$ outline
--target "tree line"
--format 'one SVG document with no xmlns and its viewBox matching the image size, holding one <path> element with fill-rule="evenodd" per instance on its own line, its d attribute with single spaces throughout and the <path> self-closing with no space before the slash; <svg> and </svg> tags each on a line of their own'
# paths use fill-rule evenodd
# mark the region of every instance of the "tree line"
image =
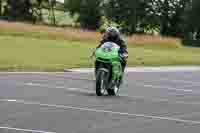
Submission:
<svg viewBox="0 0 200 133">
<path fill-rule="evenodd" d="M 185 37 L 199 39 L 200 37 L 200 1 L 198 0 L 65 0 L 64 5 L 59 7 L 61 7 L 65 12 L 69 12 L 71 16 L 76 18 L 76 22 L 79 23 L 82 28 L 93 30 L 97 30 L 102 28 L 104 24 L 109 24 L 113 23 L 119 26 L 123 32 L 130 35 L 136 33 L 147 34 L 152 34 L 156 33 L 165 36 L 181 37 Z M 59 6 L 55 6 L 57 1 L 53 0 L 16 0 L 0 0 L 0 8 L 1 6 L 0 15 L 3 16 L 7 16 L 15 20 L 27 20 L 42 21 L 41 8 L 47 8 L 54 16 L 54 10 L 52 13 L 52 10 Z M 6 4 L 2 5 L 6 2 Z"/>
<path fill-rule="evenodd" d="M 64 7 L 62 3 L 57 3 L 56 0 L 0 0 L 0 14 L 1 18 L 12 21 L 30 21 L 34 23 L 37 22 L 43 21 L 43 18 L 42 9 L 46 9 L 48 11 L 49 15 L 49 17 L 52 17 L 52 23 L 55 24 L 55 10 L 64 10 Z"/>
</svg>

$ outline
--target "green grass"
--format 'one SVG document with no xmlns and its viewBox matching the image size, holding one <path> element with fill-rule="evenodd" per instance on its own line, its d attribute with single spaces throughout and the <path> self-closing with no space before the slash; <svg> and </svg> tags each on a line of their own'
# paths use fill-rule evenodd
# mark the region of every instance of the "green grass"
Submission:
<svg viewBox="0 0 200 133">
<path fill-rule="evenodd" d="M 83 45 L 79 42 L 58 41 L 54 40 L 45 40 L 29 38 L 17 37 L 9 37 L 3 36 L 5 37 L 0 37 L 0 70 L 11 71 L 21 71 L 19 70 L 26 71 L 63 71 L 64 68 L 69 68 L 73 67 L 86 66 L 88 65 L 88 54 L 90 50 L 90 46 L 88 44 L 84 45 Z"/>
<path fill-rule="evenodd" d="M 81 41 L 76 41 L 52 40 L 45 38 L 34 38 L 6 36 L 0 36 L 0 71 L 63 71 L 63 69 L 68 68 L 87 67 L 91 67 L 93 60 L 89 59 L 89 56 L 93 47 L 97 46 L 92 43 L 85 42 Z M 200 55 L 200 49 L 192 48 L 187 48 L 183 47 L 179 48 L 173 48 L 151 47 L 149 44 L 147 47 L 143 46 L 133 45 L 129 45 L 129 55 L 128 66 L 150 66 L 173 65 L 200 65 L 200 59 L 199 61 Z"/>
</svg>

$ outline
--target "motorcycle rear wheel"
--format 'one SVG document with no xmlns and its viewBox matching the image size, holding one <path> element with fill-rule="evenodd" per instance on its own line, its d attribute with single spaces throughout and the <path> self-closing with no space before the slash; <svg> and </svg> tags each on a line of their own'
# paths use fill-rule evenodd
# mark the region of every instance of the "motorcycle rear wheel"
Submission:
<svg viewBox="0 0 200 133">
<path fill-rule="evenodd" d="M 101 96 L 105 94 L 106 90 L 106 85 L 107 87 L 106 80 L 106 72 L 100 70 L 100 71 L 97 72 L 96 81 L 96 94 L 97 96 Z"/>
<path fill-rule="evenodd" d="M 116 96 L 118 94 L 119 90 L 118 83 L 113 83 L 113 85 L 111 86 L 112 87 L 107 90 L 108 94 L 108 95 L 112 96 Z"/>
</svg>

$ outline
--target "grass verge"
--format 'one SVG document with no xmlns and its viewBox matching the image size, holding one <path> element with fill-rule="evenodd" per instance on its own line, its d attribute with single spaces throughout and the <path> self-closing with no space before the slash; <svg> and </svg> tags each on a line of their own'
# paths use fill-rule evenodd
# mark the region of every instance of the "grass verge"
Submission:
<svg viewBox="0 0 200 133">
<path fill-rule="evenodd" d="M 78 41 L 85 42 L 98 43 L 101 38 L 102 35 L 100 33 L 96 32 L 71 28 L 58 28 L 40 25 L 36 25 L 20 23 L 15 23 L 0 21 L 0 35 L 9 36 L 17 36 L 33 38 L 46 39 L 59 40 Z M 138 35 L 134 35 L 127 38 L 125 38 L 128 44 L 131 45 L 144 47 L 149 47 L 168 48 L 175 48 L 182 47 L 181 40 L 177 38 L 170 38 L 158 36 Z"/>
<path fill-rule="evenodd" d="M 91 54 L 91 49 L 97 46 L 93 43 L 81 41 L 74 41 L 54 40 L 22 37 L 4 36 L 0 36 L 0 71 L 63 71 L 63 69 L 68 68 L 88 67 L 92 67 L 93 60 L 89 59 L 89 55 Z M 129 55 L 128 66 L 151 66 L 174 65 L 200 65 L 200 60 L 198 60 L 200 57 L 200 49 L 192 48 L 187 48 L 183 47 L 179 48 L 166 48 L 154 47 L 146 46 L 148 47 L 143 46 L 129 45 Z"/>
<path fill-rule="evenodd" d="M 101 34 L 96 32 L 86 31 L 78 29 L 66 28 L 58 28 L 52 27 L 18 23 L 11 23 L 0 21 L 0 71 L 62 71 L 66 68 L 91 67 L 93 66 L 93 60 L 89 59 L 91 53 L 91 49 L 95 47 L 101 38 Z M 198 60 L 200 57 L 200 49 L 196 48 L 187 48 L 182 46 L 180 40 L 176 38 L 167 38 L 156 36 L 150 36 L 134 35 L 127 38 L 129 55 L 128 66 L 151 66 L 174 65 L 200 65 L 200 60 Z"/>
</svg>

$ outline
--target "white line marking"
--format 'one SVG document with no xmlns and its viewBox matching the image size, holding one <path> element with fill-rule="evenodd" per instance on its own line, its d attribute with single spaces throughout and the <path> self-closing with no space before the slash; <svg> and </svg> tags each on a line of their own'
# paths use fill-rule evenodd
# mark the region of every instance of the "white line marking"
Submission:
<svg viewBox="0 0 200 133">
<path fill-rule="evenodd" d="M 200 105 L 200 102 L 192 102 L 176 101 L 172 101 L 167 99 L 153 98 L 147 98 L 143 96 L 132 96 L 125 94 L 120 94 L 120 96 L 132 98 L 137 98 L 149 101 L 156 102 L 164 102 L 181 104 L 194 105 Z M 24 85 L 39 87 L 45 87 L 50 88 L 65 89 L 67 91 L 74 91 L 74 92 L 76 91 L 84 93 L 94 93 L 96 92 L 91 90 L 80 88 L 66 88 L 62 86 L 58 87 L 60 86 L 54 87 L 46 85 L 39 84 L 33 83 L 27 83 Z M 177 89 L 171 88 L 166 87 L 166 89 L 171 90 L 182 91 L 196 94 L 197 92 L 196 93 L 192 90 Z M 139 86 L 149 87 L 154 88 L 163 89 L 164 87 L 159 86 L 147 85 L 143 85 L 139 84 Z"/>
<path fill-rule="evenodd" d="M 161 78 L 163 79 L 159 79 L 159 81 L 164 81 L 175 82 L 184 83 L 191 84 L 195 86 L 200 86 L 200 83 L 199 82 L 189 81 L 183 80 L 173 79 Z"/>
<path fill-rule="evenodd" d="M 40 87 L 53 88 L 60 89 L 64 89 L 68 91 L 76 91 L 83 92 L 86 93 L 84 92 L 88 93 L 92 93 L 95 91 L 85 89 L 77 88 L 67 88 L 67 89 L 63 86 L 51 86 L 42 84 L 32 83 L 25 83 L 25 85 L 36 87 Z"/>
<path fill-rule="evenodd" d="M 172 104 L 179 104 L 194 105 L 200 105 L 200 102 L 191 102 L 177 101 L 173 101 L 168 99 L 156 98 L 148 98 L 144 96 L 131 96 L 123 93 L 118 95 L 120 96 L 129 98 L 140 99 L 147 101 L 156 102 L 166 102 Z M 78 88 L 68 88 L 65 90 L 70 91 L 76 91 L 86 93 L 94 93 L 95 95 L 95 91 L 90 90 L 86 89 Z"/>
<path fill-rule="evenodd" d="M 185 72 L 190 71 L 188 72 L 193 71 L 200 71 L 200 67 L 198 66 L 171 66 L 173 67 L 166 66 L 163 66 L 159 67 L 128 67 L 124 70 L 127 72 Z M 67 72 L 72 72 L 87 73 L 94 72 L 94 68 L 80 68 L 78 69 L 65 69 L 64 72 L 0 72 L 0 74 L 63 74 Z"/>
<path fill-rule="evenodd" d="M 20 128 L 4 127 L 0 127 L 0 129 L 14 130 L 17 131 L 29 132 L 34 133 L 57 133 L 55 132 L 51 132 L 38 130 L 22 129 Z"/>
<path fill-rule="evenodd" d="M 141 99 L 148 101 L 157 102 L 166 102 L 174 104 L 174 103 L 179 104 L 196 105 L 200 105 L 200 102 L 192 102 L 176 101 L 172 101 L 168 99 L 152 98 L 147 98 L 143 96 L 132 96 L 125 94 L 120 94 L 120 96 L 132 98 Z M 33 83 L 26 83 L 25 85 L 40 87 L 54 88 L 61 89 L 65 89 L 67 91 L 72 91 L 76 92 L 76 91 L 84 93 L 95 93 L 95 91 L 81 88 L 66 88 L 62 86 L 53 87 L 51 86 L 39 84 Z M 200 93 L 200 91 L 196 92 L 192 90 L 180 89 L 171 88 L 167 87 L 156 86 L 150 85 L 138 84 L 137 82 L 137 85 L 147 87 L 162 89 L 166 89 L 170 90 L 181 91 L 194 94 Z"/>
<path fill-rule="evenodd" d="M 90 90 L 86 89 L 76 88 L 68 88 L 65 90 L 70 91 L 76 91 L 86 93 L 94 93 L 95 91 Z"/>
<path fill-rule="evenodd" d="M 179 104 L 194 105 L 200 105 L 200 102 L 191 102 L 177 101 L 173 101 L 168 99 L 156 98 L 148 98 L 144 96 L 132 96 L 125 94 L 121 93 L 123 94 L 119 94 L 119 96 L 125 97 L 129 98 L 140 99 L 147 101 L 156 102 L 166 102 L 172 104 Z M 95 91 L 90 90 L 86 89 L 78 88 L 68 88 L 65 90 L 70 91 L 76 91 L 86 93 L 94 93 L 95 95 Z"/>
<path fill-rule="evenodd" d="M 188 89 L 178 89 L 165 86 L 159 86 L 151 85 L 147 84 L 135 83 L 135 85 L 146 87 L 155 88 L 160 89 L 164 89 L 176 91 L 179 91 L 191 93 L 196 93 L 194 94 L 199 93 L 200 93 L 200 91 L 196 91 Z M 65 87 L 63 86 L 51 86 L 42 84 L 34 83 L 25 83 L 25 85 L 39 87 L 53 88 L 60 89 L 65 89 Z"/>
<path fill-rule="evenodd" d="M 170 104 L 178 104 L 193 105 L 200 105 L 200 102 L 192 102 L 178 101 L 175 100 L 175 101 L 167 99 L 157 98 L 148 98 L 144 96 L 131 96 L 124 94 L 120 94 L 120 96 L 125 97 L 137 99 L 141 99 L 147 101 L 156 102 L 160 102 L 158 103 L 162 102 L 166 102 Z"/>
<path fill-rule="evenodd" d="M 39 87 L 52 88 L 61 89 L 65 89 L 65 87 L 63 86 L 51 86 L 43 84 L 33 83 L 26 83 L 24 84 L 28 86 Z"/>
<path fill-rule="evenodd" d="M 179 89 L 165 86 L 160 86 L 147 84 L 135 83 L 136 85 L 146 87 L 155 88 L 160 89 L 164 89 L 178 91 L 186 92 L 193 93 L 200 93 L 200 91 L 196 91 L 188 89 Z"/>
<path fill-rule="evenodd" d="M 127 72 L 185 72 L 189 71 L 187 72 L 194 71 L 200 71 L 200 67 L 199 66 L 183 67 L 184 66 L 176 67 L 167 67 L 163 66 L 165 67 L 131 67 L 133 68 L 129 67 L 124 70 Z M 68 71 L 82 73 L 90 73 L 94 72 L 94 68 L 82 68 L 78 69 L 67 69 L 64 71 Z"/>
<path fill-rule="evenodd" d="M 148 119 L 156 119 L 161 120 L 174 121 L 183 123 L 194 124 L 200 124 L 200 121 L 196 121 L 180 119 L 176 118 L 168 117 L 155 116 L 142 114 L 133 114 L 125 112 L 118 112 L 107 110 L 102 110 L 90 108 L 82 107 L 68 106 L 62 105 L 48 104 L 44 104 L 37 102 L 29 102 L 22 100 L 4 99 L 0 99 L 0 101 L 5 102 L 14 102 L 19 104 L 32 105 L 36 105 L 46 107 L 51 107 L 59 109 L 63 109 L 67 110 L 69 109 L 83 111 L 93 112 L 100 113 L 108 113 L 118 115 L 127 116 L 138 117 L 142 117 Z M 45 133 L 44 131 L 43 133 Z"/>
<path fill-rule="evenodd" d="M 200 102 L 191 102 L 177 101 L 173 101 L 168 99 L 156 98 L 148 98 L 144 96 L 132 96 L 125 94 L 121 93 L 123 94 L 119 94 L 119 96 L 125 97 L 129 98 L 140 99 L 147 101 L 156 102 L 166 102 L 172 104 L 180 104 L 195 105 L 200 105 Z M 90 90 L 86 89 L 78 88 L 68 88 L 65 90 L 70 91 L 76 91 L 86 93 L 94 93 L 95 95 L 95 91 Z"/>
</svg>

